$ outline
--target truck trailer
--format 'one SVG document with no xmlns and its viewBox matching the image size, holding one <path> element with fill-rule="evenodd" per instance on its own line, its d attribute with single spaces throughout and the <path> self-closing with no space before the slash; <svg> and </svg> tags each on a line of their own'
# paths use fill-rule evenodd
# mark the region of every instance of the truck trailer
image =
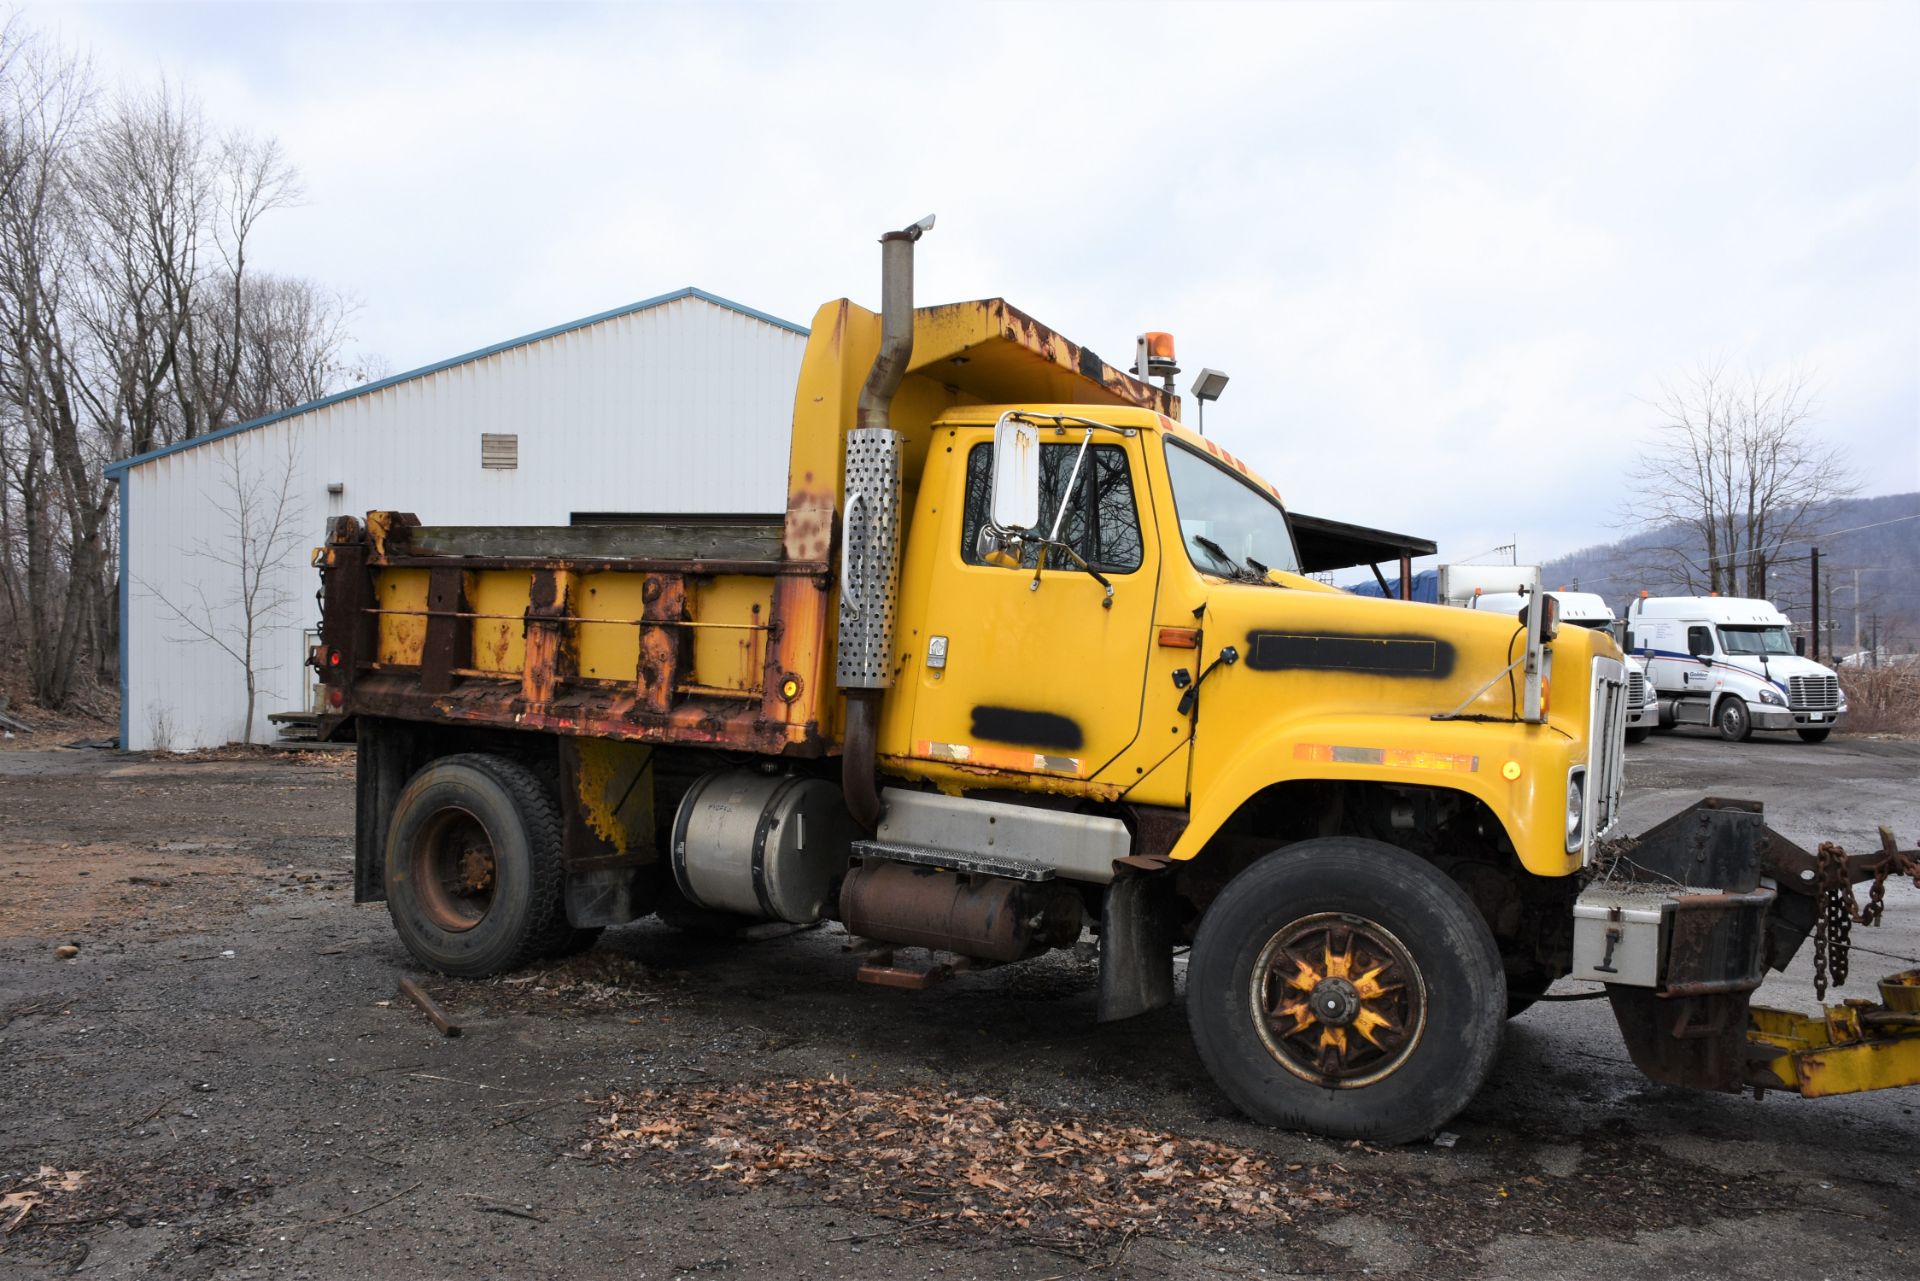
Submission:
<svg viewBox="0 0 1920 1281">
<path fill-rule="evenodd" d="M 833 300 L 816 313 L 795 392 L 786 512 L 771 522 L 656 519 L 567 528 L 441 527 L 392 511 L 335 519 L 320 550 L 325 734 L 357 741 L 356 899 L 384 902 L 411 955 L 448 976 L 487 976 L 588 946 L 602 928 L 656 913 L 670 923 L 838 921 L 863 953 L 857 977 L 896 989 L 1095 940 L 1098 1019 L 1123 1019 L 1176 1001 L 1176 949 L 1189 948 L 1184 1003 L 1201 1059 L 1228 1099 L 1265 1123 L 1390 1142 L 1431 1134 L 1487 1080 L 1509 1016 L 1568 973 L 1604 981 L 1634 1060 L 1659 1079 L 1725 1089 L 1759 1086 L 1809 1093 L 1920 1081 L 1920 1042 L 1900 1020 L 1766 1021 L 1747 998 L 1857 884 L 1915 870 L 1912 850 L 1820 858 L 1767 831 L 1756 806 L 1714 801 L 1618 842 L 1627 665 L 1606 632 L 1557 625 L 1539 592 L 1523 618 L 1348 595 L 1301 575 L 1281 494 L 1240 458 L 1181 425 L 1169 343 L 1152 336 L 1127 373 L 1000 299 L 915 308 L 911 264 L 929 220 L 882 237 L 882 311 Z"/>
</svg>

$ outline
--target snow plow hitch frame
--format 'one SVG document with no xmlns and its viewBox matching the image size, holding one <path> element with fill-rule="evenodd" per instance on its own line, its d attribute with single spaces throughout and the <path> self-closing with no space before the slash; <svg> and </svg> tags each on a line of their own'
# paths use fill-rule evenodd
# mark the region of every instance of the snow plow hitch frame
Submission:
<svg viewBox="0 0 1920 1281">
<path fill-rule="evenodd" d="M 1602 853 L 1596 873 L 1576 903 L 1575 977 L 1602 981 L 1635 1067 L 1657 1083 L 1722 1090 L 1785 1090 L 1816 1097 L 1920 1084 L 1920 970 L 1903 971 L 1879 982 L 1881 1001 L 1847 1000 L 1811 1016 L 1750 1005 L 1767 970 L 1784 970 L 1810 936 L 1814 939 L 1816 994 L 1847 982 L 1851 926 L 1880 924 L 1885 882 L 1892 876 L 1912 877 L 1920 887 L 1920 850 L 1902 850 L 1884 827 L 1879 852 L 1854 856 L 1827 842 L 1813 854 L 1766 826 L 1760 803 L 1709 797 L 1638 837 L 1618 842 Z M 1853 891 L 1858 884 L 1871 884 L 1865 907 Z"/>
</svg>

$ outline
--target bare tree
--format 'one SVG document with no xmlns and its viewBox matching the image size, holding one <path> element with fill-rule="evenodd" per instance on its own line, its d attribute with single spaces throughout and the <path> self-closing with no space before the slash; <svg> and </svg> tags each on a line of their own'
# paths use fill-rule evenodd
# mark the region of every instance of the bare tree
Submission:
<svg viewBox="0 0 1920 1281">
<path fill-rule="evenodd" d="M 217 541 L 198 540 L 184 553 L 211 566 L 212 586 L 202 579 L 169 592 L 138 579 L 142 592 L 159 603 L 183 630 L 172 641 L 213 645 L 240 667 L 247 697 L 240 741 L 251 746 L 255 714 L 260 694 L 278 694 L 261 680 L 281 665 L 262 662 L 261 641 L 284 625 L 299 597 L 288 585 L 289 573 L 297 568 L 295 553 L 308 533 L 304 509 L 293 489 L 299 472 L 297 448 L 290 437 L 283 455 L 273 460 L 270 471 L 249 466 L 250 447 L 243 437 L 226 452 L 220 489 L 204 495 L 226 518 L 224 537 Z"/>
<path fill-rule="evenodd" d="M 1858 488 L 1841 450 L 1817 436 L 1811 380 L 1802 373 L 1732 372 L 1722 360 L 1708 360 L 1680 382 L 1667 385 L 1652 406 L 1662 417 L 1655 446 L 1629 473 L 1638 485 L 1626 518 L 1642 528 L 1671 531 L 1671 537 L 1642 550 L 1642 572 L 1691 594 L 1706 592 L 1766 598 L 1768 571 L 1786 549 L 1818 535 L 1822 504 L 1853 494 Z"/>
<path fill-rule="evenodd" d="M 172 84 L 105 98 L 94 91 L 88 66 L 10 20 L 0 26 L 0 600 L 7 629 L 0 639 L 23 657 L 36 702 L 58 707 L 89 681 L 109 678 L 116 651 L 114 490 L 104 475 L 105 464 L 322 396 L 347 381 L 346 300 L 307 280 L 261 273 L 250 253 L 262 218 L 299 198 L 296 176 L 275 142 L 209 128 L 193 95 Z"/>
</svg>

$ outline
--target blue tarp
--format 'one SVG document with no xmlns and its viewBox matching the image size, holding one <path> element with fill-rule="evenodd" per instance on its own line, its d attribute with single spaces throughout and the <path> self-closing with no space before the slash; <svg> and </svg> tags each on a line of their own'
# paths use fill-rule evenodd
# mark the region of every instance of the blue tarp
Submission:
<svg viewBox="0 0 1920 1281">
<path fill-rule="evenodd" d="M 1414 574 L 1411 580 L 1412 590 L 1411 599 L 1427 603 L 1437 603 L 1437 570 L 1425 570 Z M 1398 576 L 1387 578 L 1388 590 L 1383 593 L 1378 582 L 1370 578 L 1362 582 L 1347 585 L 1345 589 L 1356 595 L 1379 597 L 1383 595 L 1397 599 L 1401 596 Z"/>
</svg>

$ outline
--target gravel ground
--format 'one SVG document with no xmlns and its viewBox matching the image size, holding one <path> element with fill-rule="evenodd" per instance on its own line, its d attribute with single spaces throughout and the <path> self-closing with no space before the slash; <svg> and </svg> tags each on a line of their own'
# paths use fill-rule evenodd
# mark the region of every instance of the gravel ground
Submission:
<svg viewBox="0 0 1920 1281">
<path fill-rule="evenodd" d="M 503 1276 L 966 1278 L 1301 1276 L 1904 1278 L 1920 1273 L 1901 1225 L 1920 1219 L 1920 1090 L 1819 1101 L 1708 1095 L 1649 1086 L 1632 1071 L 1601 1003 L 1541 1004 L 1514 1022 L 1493 1082 L 1453 1127 L 1458 1142 L 1385 1151 L 1267 1130 L 1239 1121 L 1204 1077 L 1177 1008 L 1117 1026 L 1094 1025 L 1092 967 L 1070 954 L 963 977 L 919 995 L 861 987 L 833 928 L 744 943 L 696 943 L 649 922 L 614 930 L 587 956 L 483 984 L 420 976 L 467 1029 L 444 1039 L 394 989 L 411 967 L 380 908 L 351 905 L 351 769 L 341 757 L 193 762 L 85 752 L 12 751 L 0 757 L 0 1222 L 0 1277 Z M 1204 1158 L 1208 1170 L 1260 1169 L 1282 1194 L 1256 1216 L 1187 1213 L 1062 1234 L 998 1196 L 996 1165 L 953 1162 L 951 1205 L 984 1196 L 1000 1209 L 986 1218 L 905 1227 L 869 1160 L 780 1169 L 744 1181 L 724 1166 L 734 1140 L 671 1150 L 624 1112 L 636 1098 L 671 1120 L 676 1098 L 721 1117 L 768 1107 L 769 1088 L 809 1091 L 819 1116 L 872 1103 L 940 1121 L 940 1098 L 1025 1136 L 1108 1134 Z M 1839 739 L 1821 747 L 1674 734 L 1629 749 L 1629 828 L 1640 830 L 1703 794 L 1757 797 L 1789 836 L 1870 848 L 1877 822 L 1920 838 L 1920 743 Z M 1893 888 L 1885 928 L 1860 937 L 1849 995 L 1870 995 L 1872 978 L 1920 958 L 1920 891 Z M 1812 1008 L 1805 963 L 1764 988 L 1765 1003 Z M 625 1130 L 641 1149 L 612 1151 L 605 1136 Z"/>
</svg>

